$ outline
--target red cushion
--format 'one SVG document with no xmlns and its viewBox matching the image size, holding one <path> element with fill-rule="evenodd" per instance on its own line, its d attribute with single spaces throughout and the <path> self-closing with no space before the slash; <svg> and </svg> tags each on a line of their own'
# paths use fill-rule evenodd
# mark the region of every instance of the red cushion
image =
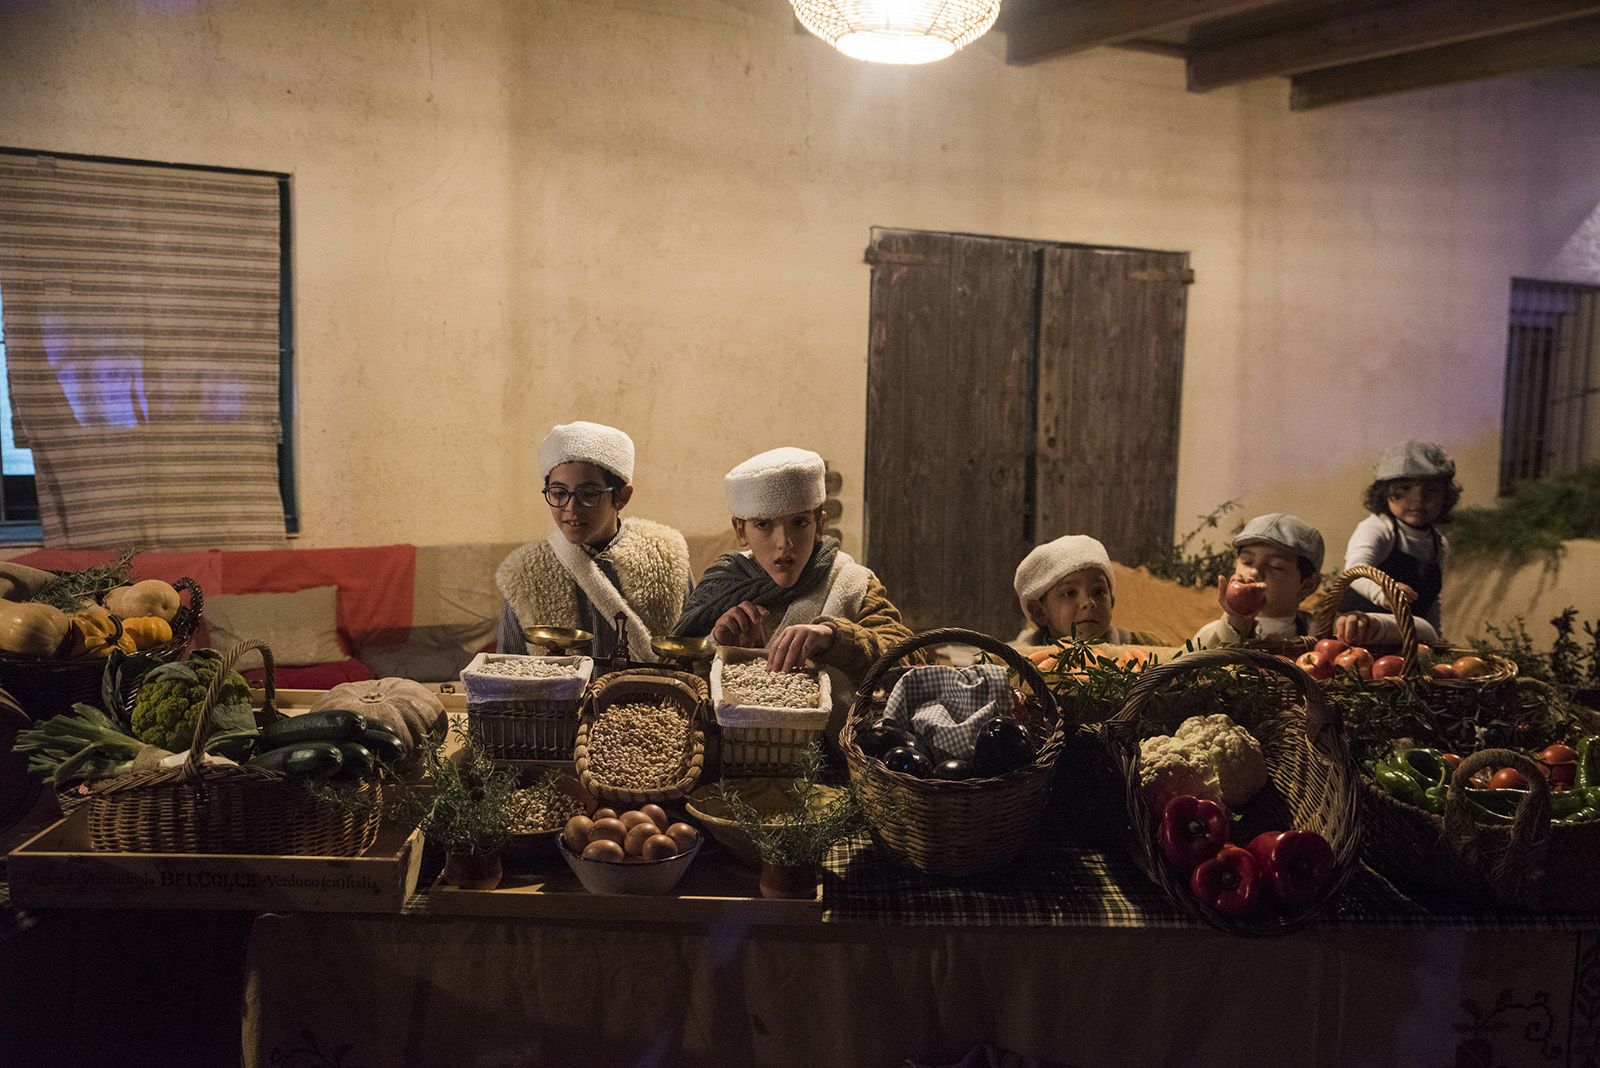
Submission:
<svg viewBox="0 0 1600 1068">
<path fill-rule="evenodd" d="M 358 659 L 347 659 L 342 661 L 302 666 L 279 666 L 275 672 L 275 685 L 281 689 L 307 689 L 326 690 L 346 682 L 369 680 L 375 677 L 370 669 Z M 260 687 L 264 680 L 264 669 L 255 669 L 242 673 L 253 687 Z"/>
<path fill-rule="evenodd" d="M 217 592 L 227 594 L 289 592 L 330 584 L 338 587 L 337 608 L 338 632 L 346 648 L 359 650 L 370 645 L 397 645 L 405 643 L 411 628 L 415 578 L 416 547 L 402 544 L 376 547 L 245 551 L 224 553 L 223 586 Z"/>
</svg>

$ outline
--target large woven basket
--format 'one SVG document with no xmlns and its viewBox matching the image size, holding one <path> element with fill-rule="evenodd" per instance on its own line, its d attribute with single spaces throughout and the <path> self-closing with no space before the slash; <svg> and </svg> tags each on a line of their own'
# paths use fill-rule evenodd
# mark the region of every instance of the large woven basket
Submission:
<svg viewBox="0 0 1600 1068">
<path fill-rule="evenodd" d="M 269 648 L 262 641 L 252 640 L 235 645 L 225 656 L 209 687 L 186 760 L 177 767 L 133 774 L 99 784 L 88 798 L 90 847 L 97 851 L 150 853 L 253 854 L 347 856 L 360 854 L 372 844 L 378 829 L 377 785 L 364 781 L 355 790 L 375 803 L 361 806 L 333 806 L 314 797 L 302 781 L 251 765 L 220 766 L 200 763 L 199 756 L 213 728 L 211 715 L 229 671 L 244 653 L 259 649 L 265 665 L 265 717 L 275 717 L 274 662 Z"/>
<path fill-rule="evenodd" d="M 7 689 L 36 722 L 69 711 L 73 703 L 99 704 L 105 659 L 97 656 L 67 659 L 0 652 L 0 688 Z M 203 612 L 203 593 L 194 579 L 183 577 L 172 583 L 176 589 L 189 594 L 188 604 L 182 604 L 171 623 L 173 636 L 169 641 L 142 652 L 161 662 L 168 662 L 180 657 L 195 634 Z"/>
<path fill-rule="evenodd" d="M 1333 906 L 1360 854 L 1362 840 L 1357 772 L 1337 713 L 1314 681 L 1299 668 L 1262 651 L 1239 648 L 1189 652 L 1169 663 L 1149 669 L 1135 685 L 1122 709 L 1101 728 L 1101 737 L 1122 774 L 1127 809 L 1129 846 L 1136 863 L 1184 912 L 1217 928 L 1246 935 L 1284 934 Z M 1191 672 L 1220 667 L 1240 667 L 1261 672 L 1284 696 L 1273 710 L 1252 721 L 1247 707 L 1216 709 L 1233 717 L 1260 742 L 1268 765 L 1269 785 L 1245 807 L 1243 829 L 1233 835 L 1242 842 L 1265 830 L 1310 830 L 1321 834 L 1333 848 L 1336 869 L 1328 884 L 1312 904 L 1278 915 L 1227 920 L 1194 900 L 1187 878 L 1171 871 L 1164 862 L 1158 836 L 1161 816 L 1146 803 L 1140 784 L 1139 726 L 1152 720 L 1169 730 L 1179 724 L 1162 722 L 1160 692 Z"/>
<path fill-rule="evenodd" d="M 695 787 L 705 763 L 705 733 L 703 728 L 710 697 L 705 681 L 692 674 L 657 668 L 634 668 L 605 675 L 592 684 L 584 699 L 573 757 L 576 774 L 584 790 L 603 805 L 635 807 L 650 803 L 664 805 L 682 802 Z M 590 742 L 595 719 L 611 706 L 628 702 L 671 703 L 690 726 L 673 781 L 650 789 L 626 788 L 605 783 L 592 769 Z"/>
<path fill-rule="evenodd" d="M 1339 603 L 1351 584 L 1358 579 L 1370 579 L 1382 589 L 1396 621 L 1400 636 L 1399 654 L 1404 662 L 1400 676 L 1368 681 L 1363 684 L 1379 687 L 1396 685 L 1404 679 L 1430 690 L 1445 694 L 1475 689 L 1484 689 L 1511 681 L 1517 674 L 1516 664 L 1507 658 L 1479 653 L 1489 666 L 1488 674 L 1469 679 L 1439 679 L 1425 673 L 1417 658 L 1418 642 L 1413 616 L 1407 600 L 1392 577 L 1375 567 L 1359 565 L 1340 574 L 1325 592 L 1313 619 L 1312 630 L 1315 636 L 1321 638 L 1332 636 Z M 1436 658 L 1447 656 L 1451 659 L 1470 651 L 1440 646 L 1432 650 Z"/>
<path fill-rule="evenodd" d="M 1551 822 L 1549 785 L 1530 757 L 1507 749 L 1485 749 L 1466 756 L 1452 774 L 1443 817 L 1397 799 L 1369 781 L 1363 784 L 1363 806 L 1368 835 L 1367 860 L 1374 868 L 1420 897 L 1457 906 L 1497 906 L 1528 911 L 1591 912 L 1600 907 L 1600 823 L 1556 825 Z M 1464 792 L 1471 776 L 1480 769 L 1516 767 L 1531 785 L 1510 823 L 1476 823 Z"/>
<path fill-rule="evenodd" d="M 998 868 L 1019 855 L 1045 815 L 1057 760 L 1063 745 L 1063 724 L 1054 699 L 1036 667 L 1024 656 L 990 636 L 964 629 L 942 627 L 902 641 L 887 651 L 862 678 L 839 739 L 853 782 L 857 783 L 875 841 L 893 860 L 930 875 L 961 877 Z M 952 780 L 924 779 L 890 770 L 881 760 L 866 756 L 855 739 L 858 731 L 866 727 L 872 715 L 872 698 L 881 677 L 902 659 L 922 649 L 946 644 L 969 645 L 996 655 L 1028 685 L 1039 713 L 1026 724 L 1037 748 L 1033 763 L 1003 776 Z"/>
</svg>

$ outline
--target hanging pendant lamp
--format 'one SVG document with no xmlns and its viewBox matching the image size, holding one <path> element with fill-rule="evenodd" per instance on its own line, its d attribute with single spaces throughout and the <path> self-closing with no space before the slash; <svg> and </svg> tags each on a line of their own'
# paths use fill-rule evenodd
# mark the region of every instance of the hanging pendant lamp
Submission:
<svg viewBox="0 0 1600 1068">
<path fill-rule="evenodd" d="M 797 19 L 810 31 L 852 58 L 874 62 L 900 64 L 919 64 L 944 59 L 985 33 L 995 24 L 1002 0 L 791 0 Z"/>
</svg>

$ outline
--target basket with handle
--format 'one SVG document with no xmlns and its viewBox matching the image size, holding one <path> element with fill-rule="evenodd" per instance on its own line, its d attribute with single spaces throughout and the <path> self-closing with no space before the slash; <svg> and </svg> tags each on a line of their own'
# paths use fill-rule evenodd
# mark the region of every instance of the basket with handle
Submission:
<svg viewBox="0 0 1600 1068">
<path fill-rule="evenodd" d="M 264 641 L 250 640 L 235 645 L 223 658 L 208 688 L 186 759 L 176 767 L 142 771 L 103 782 L 94 788 L 87 801 L 91 848 L 97 851 L 349 856 L 363 852 L 375 839 L 379 821 L 375 782 L 363 781 L 350 789 L 373 800 L 369 805 L 335 806 L 315 797 L 302 781 L 253 765 L 215 765 L 199 759 L 214 728 L 212 714 L 229 672 L 244 654 L 259 649 L 265 666 L 263 717 L 276 717 L 273 656 Z"/>
<path fill-rule="evenodd" d="M 573 756 L 575 770 L 582 788 L 602 805 L 635 807 L 645 804 L 675 804 L 684 800 L 698 783 L 705 761 L 705 734 L 703 725 L 710 696 L 705 681 L 692 674 L 657 668 L 632 668 L 606 674 L 592 684 L 584 697 Z M 631 703 L 669 705 L 686 722 L 687 732 L 670 780 L 647 787 L 623 786 L 605 781 L 595 768 L 594 730 L 597 719 L 614 706 Z"/>
<path fill-rule="evenodd" d="M 1400 674 L 1385 679 L 1367 680 L 1365 684 L 1375 686 L 1394 685 L 1402 679 L 1445 692 L 1495 686 L 1512 680 L 1517 674 L 1516 663 L 1504 657 L 1479 654 L 1489 667 L 1488 673 L 1471 678 L 1449 679 L 1435 678 L 1426 672 L 1418 657 L 1418 642 L 1413 616 L 1408 601 L 1393 578 L 1378 568 L 1367 565 L 1359 565 L 1342 572 L 1327 589 L 1313 618 L 1312 631 L 1319 638 L 1332 637 L 1340 599 L 1356 579 L 1367 579 L 1376 583 L 1383 592 L 1399 630 L 1399 651 L 1403 664 Z M 1441 646 L 1432 650 L 1436 659 L 1448 653 L 1450 658 L 1470 651 Z"/>
<path fill-rule="evenodd" d="M 1222 930 L 1248 935 L 1281 935 L 1333 906 L 1360 855 L 1362 839 L 1358 775 L 1338 714 L 1314 681 L 1299 668 L 1261 650 L 1225 648 L 1191 652 L 1145 672 L 1118 713 L 1101 728 L 1101 738 L 1121 774 L 1125 792 L 1129 848 L 1137 865 L 1184 912 Z M 1223 918 L 1194 899 L 1186 875 L 1172 871 L 1164 861 L 1159 836 L 1162 813 L 1152 809 L 1141 790 L 1139 728 L 1143 721 L 1175 729 L 1179 724 L 1164 722 L 1159 693 L 1192 672 L 1217 668 L 1243 668 L 1263 673 L 1264 681 L 1282 691 L 1283 701 L 1223 709 L 1256 738 L 1266 758 L 1270 783 L 1246 806 L 1247 824 L 1259 830 L 1310 830 L 1322 835 L 1334 850 L 1335 870 L 1315 902 L 1274 915 L 1235 919 Z"/>
<path fill-rule="evenodd" d="M 1065 729 L 1054 698 L 1032 661 L 989 635 L 958 628 L 940 628 L 898 642 L 877 660 L 861 681 L 839 738 L 852 781 L 858 786 L 875 841 L 893 860 L 930 875 L 961 877 L 1001 867 L 1020 854 L 1044 817 Z M 972 646 L 999 657 L 1028 687 L 1038 712 L 1025 725 L 1036 747 L 1033 762 L 1005 775 L 954 780 L 925 779 L 890 770 L 881 760 L 865 755 L 855 737 L 873 715 L 872 697 L 884 675 L 902 659 L 923 649 L 948 644 Z"/>
<path fill-rule="evenodd" d="M 1364 785 L 1363 801 L 1368 832 L 1367 859 L 1372 866 L 1408 890 L 1455 905 L 1488 905 L 1529 911 L 1592 912 L 1600 900 L 1600 822 L 1557 824 L 1552 821 L 1550 788 L 1538 765 L 1526 755 L 1509 749 L 1484 749 L 1464 757 L 1450 776 L 1443 817 L 1399 799 L 1370 782 Z M 1466 794 L 1472 776 L 1483 769 L 1515 767 L 1530 785 L 1509 821 L 1481 822 L 1474 815 Z"/>
<path fill-rule="evenodd" d="M 106 660 L 98 655 L 68 658 L 0 652 L 0 687 L 8 690 L 36 722 L 68 711 L 75 702 L 98 704 Z M 190 594 L 188 602 L 181 605 L 171 624 L 173 635 L 168 641 L 141 652 L 160 662 L 169 662 L 180 657 L 194 636 L 202 615 L 204 598 L 200 587 L 192 578 L 183 577 L 172 583 L 176 590 Z M 119 629 L 113 638 L 120 637 L 120 619 L 113 617 Z"/>
</svg>

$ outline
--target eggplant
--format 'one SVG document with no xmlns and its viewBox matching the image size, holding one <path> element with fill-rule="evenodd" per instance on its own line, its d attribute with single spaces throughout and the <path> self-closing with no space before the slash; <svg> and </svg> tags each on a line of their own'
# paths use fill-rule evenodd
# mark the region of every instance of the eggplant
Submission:
<svg viewBox="0 0 1600 1068">
<path fill-rule="evenodd" d="M 891 748 L 882 758 L 884 763 L 890 770 L 922 778 L 928 778 L 933 769 L 933 763 L 928 756 L 912 743 Z"/>
<path fill-rule="evenodd" d="M 1016 721 L 1006 717 L 996 717 L 981 728 L 976 740 L 971 764 L 973 777 L 999 777 L 1026 766 L 1033 761 L 1035 754 L 1034 745 L 1026 730 Z"/>
<path fill-rule="evenodd" d="M 931 777 L 935 779 L 946 780 L 963 780 L 972 776 L 971 762 L 960 759 L 949 759 L 938 763 L 932 768 Z"/>
<path fill-rule="evenodd" d="M 915 739 L 909 732 L 897 725 L 884 721 L 865 728 L 856 735 L 856 741 L 865 755 L 871 758 L 883 759 L 890 750 L 897 747 L 915 744 Z"/>
</svg>

